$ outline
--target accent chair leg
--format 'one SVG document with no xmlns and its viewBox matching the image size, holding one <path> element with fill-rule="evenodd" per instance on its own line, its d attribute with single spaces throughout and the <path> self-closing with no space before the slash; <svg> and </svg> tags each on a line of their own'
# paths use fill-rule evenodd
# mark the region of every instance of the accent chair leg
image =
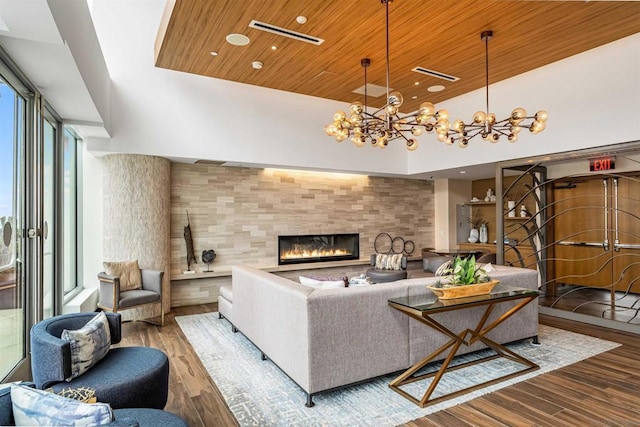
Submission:
<svg viewBox="0 0 640 427">
<path fill-rule="evenodd" d="M 218 315 L 219 313 L 219 317 L 217 318 L 222 319 L 224 318 L 224 317 L 219 311 Z"/>
<path fill-rule="evenodd" d="M 305 406 L 309 408 L 313 407 L 315 405 L 312 399 L 312 395 L 308 393 L 307 394 L 307 400 Z"/>
<path fill-rule="evenodd" d="M 535 335 L 532 340 L 532 345 L 537 346 L 541 345 L 541 343 L 540 343 L 538 335 Z"/>
<path fill-rule="evenodd" d="M 233 333 L 237 333 L 238 331 L 238 330 L 233 324 L 232 327 L 232 331 Z"/>
<path fill-rule="evenodd" d="M 267 361 L 267 355 L 266 357 L 265 353 L 261 352 L 261 360 L 265 361 L 266 359 Z"/>
</svg>

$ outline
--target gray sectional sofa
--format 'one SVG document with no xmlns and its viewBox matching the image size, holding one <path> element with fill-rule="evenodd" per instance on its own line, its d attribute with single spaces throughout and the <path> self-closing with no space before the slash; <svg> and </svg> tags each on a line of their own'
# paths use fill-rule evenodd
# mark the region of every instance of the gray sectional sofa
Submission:
<svg viewBox="0 0 640 427">
<path fill-rule="evenodd" d="M 312 396 L 317 393 L 348 385 L 406 369 L 448 341 L 444 335 L 421 324 L 389 306 L 387 299 L 426 293 L 425 284 L 433 282 L 436 278 L 407 279 L 361 287 L 330 289 L 314 289 L 288 279 L 249 266 L 234 266 L 232 270 L 232 289 L 226 289 L 221 297 L 220 312 L 274 363 L 307 393 L 307 406 L 313 406 Z M 538 305 L 532 303 L 487 335 L 500 344 L 538 336 Z M 495 266 L 496 270 L 489 275 L 507 285 L 536 289 L 538 285 L 537 271 L 501 266 Z M 467 317 L 460 311 L 437 314 L 439 320 L 454 330 L 475 326 L 484 307 L 467 308 Z M 482 349 L 482 342 L 462 349 L 461 353 Z M 492 314 L 492 318 L 499 316 L 502 312 Z M 503 303 L 513 307 L 514 302 Z"/>
</svg>

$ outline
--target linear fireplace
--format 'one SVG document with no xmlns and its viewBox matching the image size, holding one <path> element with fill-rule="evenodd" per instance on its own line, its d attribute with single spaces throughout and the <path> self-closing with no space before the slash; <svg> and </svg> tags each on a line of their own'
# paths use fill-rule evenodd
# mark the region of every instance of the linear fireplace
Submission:
<svg viewBox="0 0 640 427">
<path fill-rule="evenodd" d="M 278 265 L 344 260 L 359 259 L 359 234 L 332 234 L 310 235 L 282 236 L 278 236 L 278 252 L 279 254 Z"/>
</svg>

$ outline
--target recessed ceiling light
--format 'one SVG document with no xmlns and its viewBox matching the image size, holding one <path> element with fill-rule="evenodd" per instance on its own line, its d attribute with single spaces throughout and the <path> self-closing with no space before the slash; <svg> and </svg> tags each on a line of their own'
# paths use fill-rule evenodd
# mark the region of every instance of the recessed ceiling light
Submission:
<svg viewBox="0 0 640 427">
<path fill-rule="evenodd" d="M 445 86 L 441 85 L 434 85 L 427 88 L 427 91 L 432 92 L 439 92 L 445 89 Z"/>
<path fill-rule="evenodd" d="M 211 51 L 210 54 L 212 56 L 217 56 L 218 54 L 218 52 L 216 51 Z"/>
<path fill-rule="evenodd" d="M 247 36 L 240 34 L 228 34 L 226 37 L 226 41 L 231 44 L 235 46 L 244 46 L 248 44 L 249 44 L 250 40 Z"/>
<path fill-rule="evenodd" d="M 466 174 L 466 171 L 464 170 L 462 170 L 458 173 L 462 174 Z"/>
<path fill-rule="evenodd" d="M 259 61 L 256 61 L 252 62 L 252 67 L 257 70 L 259 70 L 263 68 L 263 63 Z"/>
<path fill-rule="evenodd" d="M 419 98 L 415 95 L 411 97 L 413 98 L 411 99 L 415 99 Z"/>
<path fill-rule="evenodd" d="M 414 83 L 415 87 L 416 86 L 420 85 L 420 83 L 421 82 L 417 81 L 415 82 Z"/>
<path fill-rule="evenodd" d="M 279 48 L 275 45 L 272 45 L 271 48 L 271 50 L 275 50 L 274 51 L 278 49 Z"/>
<path fill-rule="evenodd" d="M 301 15 L 296 18 L 296 21 L 300 24 L 305 24 L 307 22 L 307 18 L 306 17 Z"/>
</svg>

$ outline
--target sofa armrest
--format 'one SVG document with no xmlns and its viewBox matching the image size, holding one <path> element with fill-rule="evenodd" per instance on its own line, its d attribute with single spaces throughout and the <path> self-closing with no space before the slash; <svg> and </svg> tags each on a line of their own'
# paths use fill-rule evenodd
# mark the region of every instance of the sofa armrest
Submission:
<svg viewBox="0 0 640 427">
<path fill-rule="evenodd" d="M 46 329 L 46 325 L 41 322 L 36 324 L 32 327 L 30 335 L 31 351 L 31 363 L 33 378 L 37 388 L 44 389 L 71 376 L 71 355 L 70 342 L 51 335 Z"/>
<path fill-rule="evenodd" d="M 120 280 L 118 276 L 112 276 L 102 272 L 98 274 L 99 286 L 99 298 L 98 305 L 101 307 L 111 309 L 117 308 L 117 304 L 120 299 Z"/>
</svg>

